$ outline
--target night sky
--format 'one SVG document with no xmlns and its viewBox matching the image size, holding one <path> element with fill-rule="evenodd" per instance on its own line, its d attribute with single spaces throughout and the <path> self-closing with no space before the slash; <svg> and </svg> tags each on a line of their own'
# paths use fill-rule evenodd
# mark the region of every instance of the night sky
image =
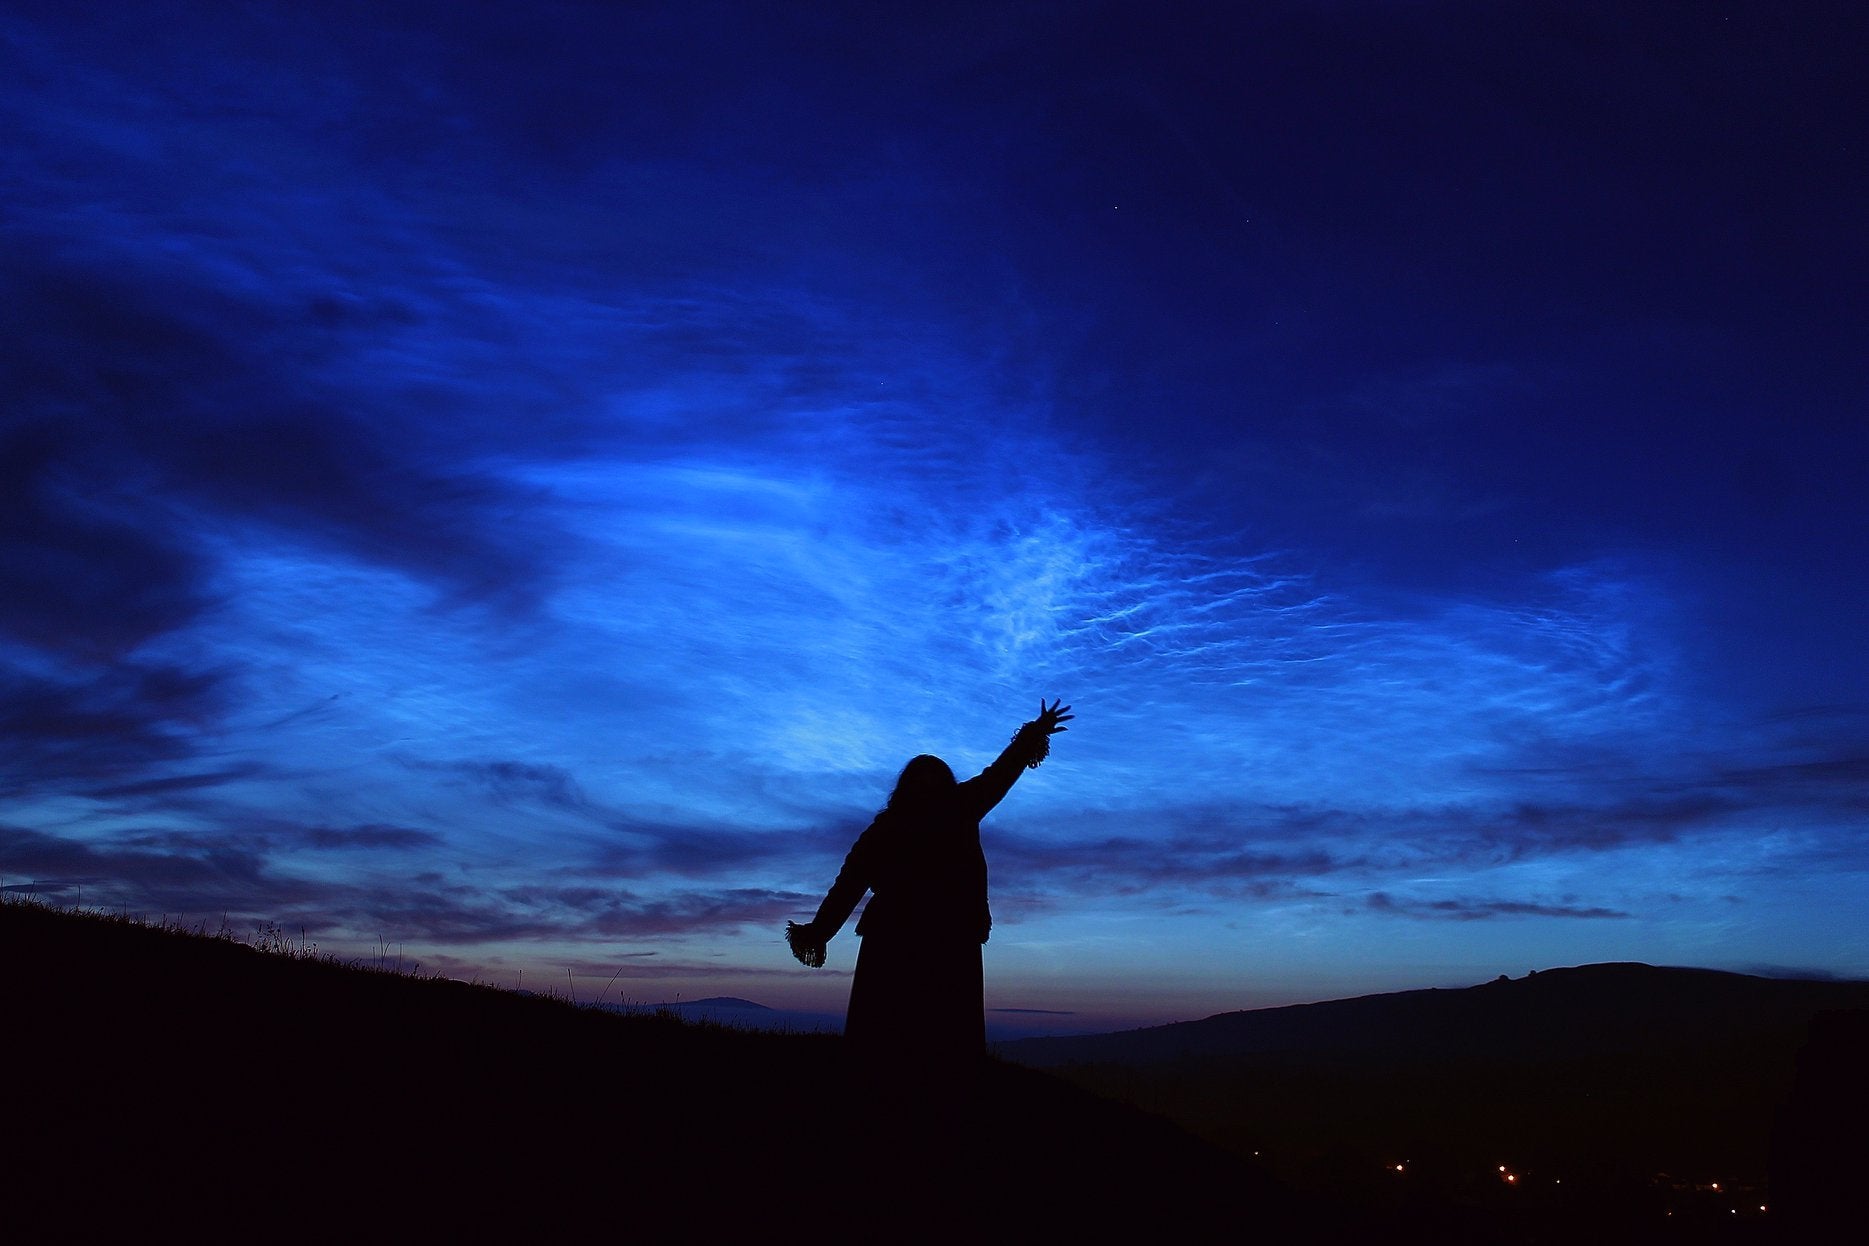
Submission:
<svg viewBox="0 0 1869 1246">
<path fill-rule="evenodd" d="M 1863 568 L 1869 547 L 1867 7 L 1854 3 L 851 3 L 35 5 L 0 10 L 0 376 L 0 885 L 17 894 L 249 932 L 266 921 L 344 957 L 391 953 L 448 976 L 642 1002 L 733 995 L 784 1008 L 841 1009 L 858 943 L 847 927 L 815 973 L 791 960 L 783 923 L 808 918 L 907 758 L 932 751 L 971 776 L 1052 696 L 1078 716 L 984 826 L 996 926 L 986 952 L 987 1006 L 1069 1013 L 1038 1024 L 1101 1029 L 1606 960 L 1869 977 L 1869 672 Z"/>
</svg>

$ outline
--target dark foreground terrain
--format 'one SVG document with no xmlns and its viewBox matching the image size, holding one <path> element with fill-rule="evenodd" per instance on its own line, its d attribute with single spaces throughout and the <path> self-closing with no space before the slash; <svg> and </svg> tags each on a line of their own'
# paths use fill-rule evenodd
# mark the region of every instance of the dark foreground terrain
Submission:
<svg viewBox="0 0 1869 1246">
<path fill-rule="evenodd" d="M 998 1060 L 984 1061 L 974 1092 L 923 1102 L 853 1078 L 838 1036 L 754 1033 L 654 1016 L 624 1016 L 483 986 L 383 972 L 110 917 L 0 904 L 0 964 L 6 971 L 5 1113 L 0 1113 L 0 1237 L 20 1242 L 152 1239 L 307 1241 L 563 1240 L 598 1233 L 656 1241 L 785 1242 L 880 1234 L 897 1241 L 1212 1240 L 1307 1242 L 1831 1241 L 1853 1203 L 1825 1193 L 1848 1181 L 1861 1141 L 1832 1144 L 1840 1109 L 1860 1101 L 1862 1028 L 1830 1027 L 1793 1055 L 1811 1067 L 1782 1088 L 1787 1187 L 1804 1220 L 1608 1217 L 1600 1204 L 1532 1199 L 1433 1178 L 1429 1147 L 1405 1184 L 1370 1182 L 1370 1114 L 1344 1105 L 1411 1103 L 1420 1140 L 1448 1127 L 1430 1085 L 1345 1058 L 1334 1081 L 1314 1067 L 1286 1078 L 1189 1080 L 1186 1059 L 1102 1066 L 1101 1082 Z M 1284 1129 L 1298 1120 L 1342 1172 L 1254 1160 L 1239 1131 Z M 1208 1128 L 1223 1111 L 1233 1134 Z"/>
<path fill-rule="evenodd" d="M 837 1036 L 760 1034 L 608 1013 L 486 987 L 379 972 L 126 921 L 0 904 L 0 959 L 7 989 L 6 1111 L 1 1115 L 0 1238 L 7 1240 L 561 1240 L 596 1232 L 626 1240 L 819 1241 L 883 1231 L 889 1240 L 996 1239 L 1087 1232 L 1193 1233 L 1215 1223 L 1251 1221 L 1284 1240 L 1336 1240 L 1336 1225 L 1245 1166 L 1156 1117 L 1098 1098 L 1044 1073 L 988 1061 L 974 1103 L 896 1104 L 850 1082 Z"/>
</svg>

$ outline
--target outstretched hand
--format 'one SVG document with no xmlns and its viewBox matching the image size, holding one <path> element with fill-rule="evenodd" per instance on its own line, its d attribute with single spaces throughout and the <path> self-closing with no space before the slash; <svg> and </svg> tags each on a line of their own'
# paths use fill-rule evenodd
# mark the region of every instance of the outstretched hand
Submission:
<svg viewBox="0 0 1869 1246">
<path fill-rule="evenodd" d="M 787 942 L 794 956 L 807 967 L 822 968 L 826 961 L 826 941 L 819 933 L 814 923 L 800 924 L 788 921 L 786 931 Z"/>
<path fill-rule="evenodd" d="M 1048 708 L 1041 698 L 1041 713 L 1035 721 L 1047 734 L 1053 734 L 1069 730 L 1060 724 L 1074 717 L 1069 706 L 1061 706 L 1059 699 L 1055 699 Z"/>
</svg>

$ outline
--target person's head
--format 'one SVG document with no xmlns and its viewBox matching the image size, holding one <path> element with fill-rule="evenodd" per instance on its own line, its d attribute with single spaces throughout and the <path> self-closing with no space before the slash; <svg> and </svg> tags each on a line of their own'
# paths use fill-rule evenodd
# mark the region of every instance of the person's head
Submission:
<svg viewBox="0 0 1869 1246">
<path fill-rule="evenodd" d="M 923 754 L 912 758 L 901 772 L 888 801 L 887 809 L 902 811 L 938 805 L 945 797 L 952 795 L 957 785 L 952 771 L 944 761 L 936 756 Z"/>
</svg>

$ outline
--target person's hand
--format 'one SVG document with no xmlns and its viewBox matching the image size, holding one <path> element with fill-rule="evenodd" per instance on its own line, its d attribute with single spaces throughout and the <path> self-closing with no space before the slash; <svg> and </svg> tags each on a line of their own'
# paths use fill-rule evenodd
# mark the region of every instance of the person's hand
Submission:
<svg viewBox="0 0 1869 1246">
<path fill-rule="evenodd" d="M 1062 706 L 1056 698 L 1048 708 L 1041 698 L 1041 713 L 1035 721 L 1048 735 L 1069 730 L 1060 724 L 1073 718 L 1070 706 Z"/>
<path fill-rule="evenodd" d="M 826 960 L 826 941 L 820 934 L 814 923 L 800 924 L 788 921 L 786 935 L 788 944 L 794 956 L 807 967 L 822 968 Z"/>
</svg>

